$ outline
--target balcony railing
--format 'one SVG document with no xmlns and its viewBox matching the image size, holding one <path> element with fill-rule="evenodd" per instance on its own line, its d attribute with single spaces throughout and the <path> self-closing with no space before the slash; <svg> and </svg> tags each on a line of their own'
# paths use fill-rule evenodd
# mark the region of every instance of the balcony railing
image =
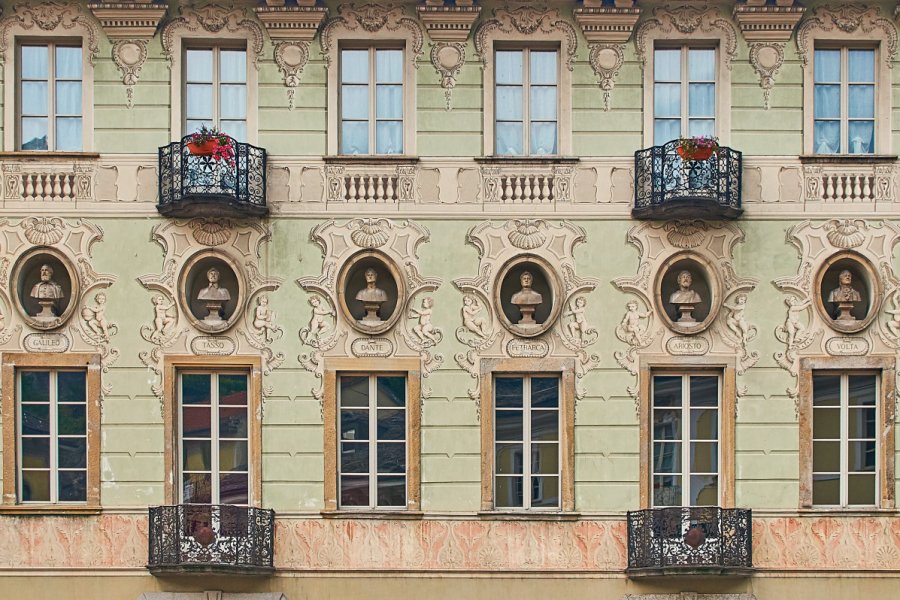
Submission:
<svg viewBox="0 0 900 600">
<path fill-rule="evenodd" d="M 713 507 L 672 507 L 641 510 L 628 512 L 628 576 L 654 576 L 674 574 L 700 574 L 747 575 L 752 569 L 752 516 L 750 510 Z"/>
<path fill-rule="evenodd" d="M 235 153 L 233 165 L 225 160 L 215 160 L 212 156 L 194 155 L 188 147 L 189 135 L 180 140 L 159 148 L 159 202 L 157 208 L 161 215 L 174 217 L 225 216 L 241 217 L 252 216 L 264 216 L 268 214 L 266 199 L 266 151 L 262 148 L 232 140 Z"/>
<path fill-rule="evenodd" d="M 635 152 L 635 202 L 631 214 L 636 218 L 646 219 L 691 218 L 717 218 L 734 219 L 742 214 L 741 202 L 742 180 L 742 153 L 722 145 L 708 158 L 700 160 L 683 159 L 677 152 L 678 141 L 671 141 L 664 145 L 652 147 Z"/>
<path fill-rule="evenodd" d="M 203 572 L 232 573 L 247 575 L 265 575 L 273 572 L 274 522 L 274 511 L 244 506 L 184 504 L 180 505 L 150 507 L 149 512 L 149 552 L 148 569 L 154 573 L 180 573 Z"/>
</svg>

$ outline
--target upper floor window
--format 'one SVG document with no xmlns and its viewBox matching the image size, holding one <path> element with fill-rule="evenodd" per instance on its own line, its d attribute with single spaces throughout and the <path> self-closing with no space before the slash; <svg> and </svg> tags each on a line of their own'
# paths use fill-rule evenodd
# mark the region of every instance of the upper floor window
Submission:
<svg viewBox="0 0 900 600">
<path fill-rule="evenodd" d="M 814 53 L 814 141 L 814 152 L 818 154 L 866 154 L 875 152 L 876 68 L 876 58 L 874 49 L 841 47 L 843 48 L 817 48 Z"/>
<path fill-rule="evenodd" d="M 369 48 L 355 49 L 345 48 L 340 51 L 340 153 L 353 155 L 366 154 L 391 155 L 404 153 L 404 50 L 399 48 Z"/>
<path fill-rule="evenodd" d="M 524 156 L 558 155 L 558 73 L 559 51 L 554 49 L 510 49 L 495 51 L 495 147 L 497 155 Z"/>
<path fill-rule="evenodd" d="M 212 46 L 208 47 L 192 47 L 185 50 L 185 84 L 184 97 L 185 133 L 195 132 L 203 125 L 216 126 L 223 132 L 240 141 L 247 141 L 247 109 L 248 105 L 247 74 L 247 49 Z"/>
<path fill-rule="evenodd" d="M 872 506 L 877 504 L 878 490 L 879 451 L 878 380 L 876 374 L 817 371 L 813 374 L 812 419 L 812 504 L 819 506 Z"/>
<path fill-rule="evenodd" d="M 652 502 L 654 506 L 714 506 L 719 504 L 719 430 L 721 386 L 721 376 L 714 374 L 667 374 L 652 376 Z"/>
<path fill-rule="evenodd" d="M 18 149 L 27 150 L 81 151 L 83 146 L 83 130 L 82 49 L 80 45 L 57 43 L 35 44 L 28 43 L 18 46 L 19 77 L 18 84 Z"/>
<path fill-rule="evenodd" d="M 658 48 L 654 49 L 653 88 L 653 121 L 654 145 L 661 145 L 683 136 L 716 136 L 716 48 L 709 48 L 684 46 L 676 48 Z"/>
</svg>

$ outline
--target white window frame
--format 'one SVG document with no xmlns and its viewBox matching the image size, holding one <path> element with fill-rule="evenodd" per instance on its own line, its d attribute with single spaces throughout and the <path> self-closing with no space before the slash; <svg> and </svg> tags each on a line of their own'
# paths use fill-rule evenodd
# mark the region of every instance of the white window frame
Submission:
<svg viewBox="0 0 900 600">
<path fill-rule="evenodd" d="M 836 505 L 826 504 L 812 504 L 816 507 L 831 508 L 870 508 L 878 506 L 881 495 L 881 472 L 882 468 L 881 451 L 881 421 L 882 417 L 881 394 L 881 373 L 870 371 L 841 371 L 815 370 L 812 375 L 814 383 L 816 375 L 833 376 L 840 376 L 840 403 L 839 407 L 840 415 L 839 425 L 840 431 L 840 454 L 839 458 L 840 468 L 840 504 Z M 875 468 L 873 473 L 875 482 L 874 497 L 874 503 L 858 505 L 849 503 L 849 446 L 850 440 L 847 430 L 849 422 L 849 376 L 872 376 L 875 380 L 875 423 L 876 427 L 875 442 Z M 812 451 L 813 465 L 815 458 L 815 441 L 835 441 L 829 438 L 821 440 L 811 436 L 810 440 Z M 812 414 L 814 420 L 815 410 L 815 390 L 812 389 Z M 870 438 L 854 438 L 854 441 L 868 441 Z M 814 478 L 818 472 L 814 470 L 810 472 Z"/>
<path fill-rule="evenodd" d="M 681 444 L 681 472 L 676 474 L 682 478 L 682 493 L 680 506 L 686 507 L 690 506 L 690 478 L 694 473 L 690 467 L 690 445 L 692 441 L 690 430 L 691 421 L 690 388 L 690 377 L 717 377 L 717 435 L 716 439 L 717 449 L 717 506 L 723 505 L 723 445 L 722 440 L 723 414 L 723 373 L 716 371 L 690 370 L 686 371 L 655 371 L 651 374 L 650 391 L 650 440 L 651 446 L 650 487 L 651 494 L 650 501 L 652 507 L 663 507 L 668 505 L 656 505 L 653 486 L 656 475 L 672 475 L 677 473 L 656 473 L 656 466 L 654 444 L 658 441 L 666 441 L 656 439 L 654 427 L 655 395 L 655 380 L 656 376 L 669 377 L 682 377 L 681 389 L 682 433 L 679 443 Z M 700 475 L 709 475 L 708 472 Z M 710 440 L 699 440 L 705 442 Z"/>
<path fill-rule="evenodd" d="M 408 373 L 396 371 L 356 372 L 339 372 L 337 379 L 336 393 L 337 469 L 337 498 L 338 508 L 344 510 L 357 510 L 406 511 L 410 496 L 410 399 L 408 395 Z M 369 464 L 367 474 L 369 482 L 369 506 L 359 505 L 342 506 L 341 501 L 342 456 L 341 445 L 342 440 L 341 413 L 343 409 L 341 394 L 341 380 L 345 377 L 368 377 L 368 395 L 369 429 L 367 442 L 369 454 Z M 380 473 L 377 469 L 377 410 L 377 381 L 378 377 L 402 377 L 404 381 L 404 434 L 403 441 L 405 453 L 405 468 L 403 473 L 405 485 L 404 493 L 406 502 L 398 506 L 378 505 L 378 477 L 382 475 L 387 476 L 397 476 L 399 473 Z M 386 443 L 398 443 L 400 440 L 392 440 Z M 361 407 L 352 407 L 352 410 L 360 410 Z M 346 473 L 357 476 L 362 473 Z M 387 410 L 400 410 L 393 408 Z"/>
<path fill-rule="evenodd" d="M 186 135 L 192 133 L 188 128 L 187 123 L 188 119 L 187 108 L 188 97 L 187 90 L 188 82 L 187 55 L 189 50 L 212 50 L 212 115 L 211 119 L 213 127 L 220 128 L 220 114 L 221 104 L 220 87 L 221 83 L 220 76 L 220 54 L 222 50 L 243 50 L 245 54 L 245 65 L 246 73 L 244 85 L 246 92 L 247 100 L 244 122 L 248 138 L 250 134 L 249 124 L 250 114 L 250 95 L 249 82 L 250 62 L 251 58 L 246 45 L 239 42 L 235 43 L 214 43 L 210 40 L 184 44 L 182 51 L 182 61 L 185 66 L 184 74 L 180 81 L 182 98 L 182 130 Z M 237 142 L 245 142 L 248 140 L 238 139 Z"/>
<path fill-rule="evenodd" d="M 505 511 L 540 511 L 557 512 L 562 509 L 563 495 L 563 435 L 562 378 L 556 373 L 496 373 L 492 378 L 492 388 L 493 399 L 492 408 L 494 415 L 492 419 L 493 429 L 492 433 L 493 445 L 492 451 L 495 457 L 497 444 L 509 444 L 518 442 L 511 440 L 498 441 L 496 432 L 497 424 L 496 412 L 505 410 L 518 411 L 520 409 L 506 409 L 497 407 L 496 396 L 497 381 L 503 379 L 522 379 L 523 405 L 521 410 L 523 422 L 523 470 L 522 475 L 523 495 L 523 503 L 522 507 L 508 506 L 500 506 L 497 501 L 496 479 L 498 478 L 496 457 L 493 462 L 493 470 L 491 482 L 493 487 L 494 509 Z M 558 503 L 554 506 L 542 506 L 532 507 L 531 502 L 532 477 L 536 476 L 532 472 L 531 449 L 532 440 L 531 431 L 531 378 L 557 379 L 557 440 L 553 443 L 557 444 L 557 463 L 559 468 L 556 473 L 558 484 Z"/>
<path fill-rule="evenodd" d="M 689 134 L 689 124 L 691 119 L 689 113 L 689 91 L 691 83 L 713 83 L 716 98 L 718 98 L 720 87 L 718 68 L 720 61 L 720 51 L 718 47 L 709 43 L 684 43 L 671 45 L 665 44 L 658 44 L 653 48 L 654 60 L 656 51 L 661 50 L 680 50 L 680 67 L 681 79 L 677 82 L 680 86 L 680 98 L 681 114 L 680 135 L 686 138 Z M 716 67 L 713 81 L 698 80 L 694 81 L 689 78 L 689 56 L 690 50 L 713 50 L 715 54 L 714 59 Z M 717 100 L 714 104 L 714 112 L 712 118 L 714 122 L 714 135 L 718 135 L 719 128 L 720 108 Z M 657 118 L 655 111 L 655 103 L 649 105 L 652 113 L 652 128 L 650 134 L 655 139 L 655 125 Z M 656 81 L 655 68 L 651 75 L 654 92 Z M 653 145 L 664 145 L 666 141 L 653 139 Z M 663 80 L 662 83 L 677 83 L 673 80 Z M 709 120 L 705 118 L 695 120 Z"/>
<path fill-rule="evenodd" d="M 178 369 L 176 386 L 177 409 L 176 417 L 177 421 L 176 494 L 178 504 L 184 504 L 184 487 L 183 483 L 184 465 L 183 445 L 184 441 L 183 428 L 182 376 L 188 374 L 210 375 L 210 402 L 211 428 L 210 432 L 211 486 L 210 504 L 215 505 L 222 504 L 220 500 L 220 479 L 221 473 L 219 469 L 219 395 L 218 376 L 224 374 L 229 375 L 240 374 L 246 376 L 247 386 L 247 402 L 245 406 L 247 413 L 247 438 L 225 438 L 234 441 L 246 441 L 248 468 L 247 473 L 248 503 L 235 506 L 254 506 L 253 490 L 254 472 L 252 440 L 251 433 L 251 374 L 244 369 L 224 369 Z"/>
<path fill-rule="evenodd" d="M 812 53 L 812 84 L 813 88 L 812 101 L 810 108 L 812 115 L 812 130 L 813 142 L 812 153 L 818 156 L 828 156 L 843 155 L 865 157 L 876 153 L 880 143 L 879 126 L 879 96 L 880 92 L 879 71 L 879 48 L 871 45 L 828 43 L 824 42 L 815 46 Z M 829 82 L 825 85 L 837 83 L 840 85 L 840 109 L 841 113 L 839 119 L 840 131 L 838 152 L 832 153 L 818 153 L 815 146 L 815 88 L 817 84 L 815 80 L 815 53 L 819 50 L 839 50 L 841 55 L 840 66 L 840 74 L 841 78 L 839 82 Z M 849 50 L 873 50 L 873 62 L 874 80 L 871 84 L 867 83 L 858 83 L 850 84 L 849 79 Z M 853 85 L 873 85 L 874 89 L 873 100 L 873 119 L 853 118 L 849 117 L 849 89 Z M 873 145 L 871 152 L 850 154 L 849 149 L 849 123 L 854 120 L 861 121 L 870 121 L 874 122 Z"/>
<path fill-rule="evenodd" d="M 65 438 L 74 438 L 83 437 L 86 445 L 85 469 L 62 469 L 62 471 L 85 471 L 86 486 L 90 486 L 89 472 L 91 468 L 87 446 L 90 442 L 88 427 L 89 422 L 88 375 L 84 369 L 68 368 L 51 368 L 26 367 L 16 370 L 16 419 L 18 424 L 16 441 L 17 463 L 16 477 L 20 504 L 27 505 L 60 504 L 58 476 L 60 471 L 58 464 L 59 437 L 58 430 L 58 388 L 57 375 L 61 372 L 81 372 L 85 374 L 85 385 L 84 400 L 86 429 L 83 436 L 66 435 Z M 50 501 L 26 501 L 20 496 L 23 485 L 23 472 L 22 439 L 22 425 L 24 421 L 21 382 L 21 374 L 27 372 L 49 372 L 49 403 L 50 433 L 46 436 L 27 436 L 31 438 L 48 438 L 50 442 Z M 82 501 L 66 500 L 62 503 L 74 505 L 86 505 L 90 490 L 86 488 L 86 500 Z M 45 469 L 26 469 L 43 471 Z"/>
<path fill-rule="evenodd" d="M 338 52 L 339 61 L 338 70 L 338 133 L 338 149 L 341 156 L 358 156 L 401 157 L 407 155 L 407 104 L 405 100 L 409 84 L 405 67 L 407 60 L 406 49 L 402 43 L 391 43 L 387 42 L 379 44 L 342 44 Z M 364 50 L 368 52 L 368 146 L 369 152 L 365 154 L 355 155 L 344 153 L 341 144 L 343 125 L 343 95 L 342 90 L 344 83 L 341 75 L 344 50 Z M 402 91 L 401 139 L 403 140 L 403 149 L 401 153 L 389 154 L 383 154 L 377 153 L 376 138 L 377 124 L 379 120 L 377 116 L 377 91 L 376 54 L 378 50 L 397 50 L 403 53 L 401 61 L 403 66 L 401 83 Z M 396 119 L 381 119 L 385 121 L 396 121 Z"/>
<path fill-rule="evenodd" d="M 546 157 L 551 158 L 560 155 L 561 142 L 560 119 L 560 108 L 561 104 L 560 91 L 561 72 L 564 67 L 561 63 L 560 50 L 559 46 L 535 45 L 526 46 L 518 45 L 503 45 L 499 44 L 494 47 L 493 61 L 496 65 L 496 53 L 502 51 L 522 52 L 523 58 L 522 88 L 523 92 L 522 113 L 523 139 L 523 153 L 518 155 L 510 154 L 496 154 L 499 156 L 515 158 L 537 158 Z M 531 154 L 531 129 L 533 123 L 551 122 L 546 120 L 532 120 L 530 114 L 530 92 L 532 87 L 530 73 L 530 57 L 532 52 L 554 52 L 556 56 L 556 120 L 556 144 L 557 152 L 553 154 Z M 494 102 L 491 134 L 493 138 L 493 145 L 496 152 L 498 118 L 497 117 L 496 103 Z M 495 72 L 492 84 L 494 97 L 496 99 L 498 85 Z"/>
</svg>

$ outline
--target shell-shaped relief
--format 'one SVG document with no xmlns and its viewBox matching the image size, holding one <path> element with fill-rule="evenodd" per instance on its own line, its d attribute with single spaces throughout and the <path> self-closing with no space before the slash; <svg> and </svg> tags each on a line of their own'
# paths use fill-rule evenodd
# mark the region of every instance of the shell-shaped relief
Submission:
<svg viewBox="0 0 900 600">
<path fill-rule="evenodd" d="M 381 247 L 391 238 L 387 230 L 392 228 L 391 223 L 385 219 L 367 219 L 357 219 L 351 222 L 349 226 L 357 228 L 349 234 L 353 242 L 359 247 L 372 249 Z"/>
<path fill-rule="evenodd" d="M 208 246 L 217 246 L 226 242 L 229 238 L 231 234 L 230 229 L 231 223 L 226 220 L 200 218 L 191 221 L 192 235 L 197 242 Z"/>
<path fill-rule="evenodd" d="M 690 249 L 698 247 L 704 240 L 705 234 L 709 227 L 704 221 L 698 220 L 677 220 L 666 223 L 665 228 L 667 232 L 667 240 L 674 246 L 683 249 Z"/>
<path fill-rule="evenodd" d="M 55 217 L 29 217 L 22 222 L 25 238 L 31 243 L 37 245 L 49 246 L 58 242 L 62 239 L 64 234 L 63 230 L 64 226 L 62 219 Z"/>
<path fill-rule="evenodd" d="M 865 240 L 865 235 L 860 225 L 864 223 L 858 220 L 842 219 L 844 220 L 833 219 L 826 224 L 825 228 L 827 232 L 826 236 L 829 242 L 837 248 L 848 249 L 859 247 Z"/>
<path fill-rule="evenodd" d="M 542 221 L 527 219 L 525 220 L 515 220 L 515 230 L 509 232 L 508 237 L 513 246 L 520 249 L 527 250 L 532 250 L 541 247 L 546 240 L 546 236 L 541 230 Z"/>
</svg>

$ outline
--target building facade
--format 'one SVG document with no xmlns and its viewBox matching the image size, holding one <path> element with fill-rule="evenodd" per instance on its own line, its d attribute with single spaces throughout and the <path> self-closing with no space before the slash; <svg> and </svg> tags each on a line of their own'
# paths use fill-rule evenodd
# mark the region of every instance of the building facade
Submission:
<svg viewBox="0 0 900 600">
<path fill-rule="evenodd" d="M 896 362 L 900 344 L 900 275 L 894 254 L 900 233 L 894 70 L 898 47 L 896 2 L 713 1 L 448 2 L 82 2 L 0 2 L 0 58 L 3 64 L 0 235 L 0 406 L 3 498 L 0 507 L 0 598 L 235 600 L 369 597 L 762 600 L 803 597 L 874 599 L 900 595 L 900 521 L 896 509 Z M 224 133 L 205 147 L 190 135 L 206 124 Z"/>
</svg>

